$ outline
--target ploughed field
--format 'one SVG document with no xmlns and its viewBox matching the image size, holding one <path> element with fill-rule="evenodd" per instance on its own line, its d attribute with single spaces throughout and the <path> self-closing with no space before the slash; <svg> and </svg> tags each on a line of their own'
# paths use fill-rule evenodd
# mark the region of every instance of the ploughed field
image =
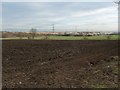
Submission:
<svg viewBox="0 0 120 90">
<path fill-rule="evenodd" d="M 65 41 L 35 40 L 3 40 L 2 45 L 2 80 L 3 88 L 14 88 L 18 87 L 25 88 L 91 88 L 91 87 L 96 88 L 111 87 L 109 88 L 116 87 L 117 87 L 118 82 L 118 59 L 119 61 L 118 52 L 118 41 L 87 41 Z"/>
</svg>

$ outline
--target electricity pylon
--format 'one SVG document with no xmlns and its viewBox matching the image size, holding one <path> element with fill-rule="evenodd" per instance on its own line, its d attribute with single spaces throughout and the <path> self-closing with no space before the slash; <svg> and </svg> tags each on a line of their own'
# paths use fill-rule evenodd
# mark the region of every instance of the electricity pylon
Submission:
<svg viewBox="0 0 120 90">
<path fill-rule="evenodd" d="M 54 29 L 55 31 L 54 26 L 54 25 L 53 23 L 52 28 L 54 34 Z"/>
</svg>

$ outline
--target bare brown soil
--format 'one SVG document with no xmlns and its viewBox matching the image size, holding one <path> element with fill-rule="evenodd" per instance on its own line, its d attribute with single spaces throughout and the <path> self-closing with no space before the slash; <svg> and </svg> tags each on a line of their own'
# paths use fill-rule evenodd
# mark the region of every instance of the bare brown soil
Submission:
<svg viewBox="0 0 120 90">
<path fill-rule="evenodd" d="M 118 58 L 119 60 L 118 53 L 118 41 L 52 41 L 48 40 L 44 41 L 40 40 L 3 40 L 2 47 L 3 52 L 2 53 L 3 78 L 2 82 L 3 84 L 3 88 L 19 88 L 17 87 L 26 88 L 78 88 L 92 88 L 90 87 L 99 88 L 108 87 L 112 88 L 113 87 L 117 87 L 118 81 Z"/>
</svg>

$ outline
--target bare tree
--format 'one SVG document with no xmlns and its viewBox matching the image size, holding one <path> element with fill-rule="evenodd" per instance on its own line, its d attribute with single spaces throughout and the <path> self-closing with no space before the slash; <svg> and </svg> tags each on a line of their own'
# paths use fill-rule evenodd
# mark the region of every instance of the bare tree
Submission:
<svg viewBox="0 0 120 90">
<path fill-rule="evenodd" d="M 37 31 L 37 29 L 32 28 L 30 31 L 30 35 L 32 39 L 34 39 L 36 35 Z"/>
</svg>

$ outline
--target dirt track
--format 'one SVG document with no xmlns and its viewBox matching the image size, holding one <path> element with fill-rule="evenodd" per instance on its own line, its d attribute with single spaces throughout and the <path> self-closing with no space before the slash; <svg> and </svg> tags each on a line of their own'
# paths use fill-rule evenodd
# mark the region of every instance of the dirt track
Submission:
<svg viewBox="0 0 120 90">
<path fill-rule="evenodd" d="M 59 87 L 68 88 L 78 88 L 83 87 L 81 88 L 98 87 L 117 87 L 117 76 L 118 74 L 112 70 L 118 68 L 117 65 L 118 57 L 117 59 L 118 53 L 118 47 L 117 45 L 118 41 L 50 41 L 24 40 L 11 40 L 6 40 L 4 41 L 3 42 L 3 54 L 2 52 L 3 58 L 2 57 L 3 67 L 3 87 L 11 88 L 12 87 L 19 87 L 26 88 L 24 87 L 33 88 L 49 88 L 47 87 L 54 88 L 61 88 Z"/>
</svg>

